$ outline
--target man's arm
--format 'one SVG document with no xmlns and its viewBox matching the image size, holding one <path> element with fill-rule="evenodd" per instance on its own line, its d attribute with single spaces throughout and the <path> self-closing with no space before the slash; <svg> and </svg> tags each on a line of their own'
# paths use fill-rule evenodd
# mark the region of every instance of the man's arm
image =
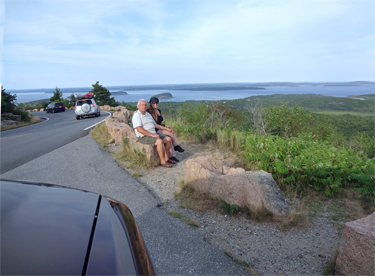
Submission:
<svg viewBox="0 0 375 276">
<path fill-rule="evenodd" d="M 136 127 L 136 130 L 143 135 L 157 138 L 158 137 L 160 136 L 157 134 L 153 134 L 146 130 L 141 126 L 137 126 L 139 127 Z"/>
</svg>

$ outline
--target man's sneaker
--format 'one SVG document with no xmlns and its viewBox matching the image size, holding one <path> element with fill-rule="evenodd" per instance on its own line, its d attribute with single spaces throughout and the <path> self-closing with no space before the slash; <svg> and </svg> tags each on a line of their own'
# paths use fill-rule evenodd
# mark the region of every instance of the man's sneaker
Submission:
<svg viewBox="0 0 375 276">
<path fill-rule="evenodd" d="M 179 160 L 175 157 L 169 157 L 170 160 L 175 160 L 173 161 L 179 162 Z"/>
<path fill-rule="evenodd" d="M 178 145 L 174 147 L 174 150 L 180 152 L 184 152 L 184 149 Z"/>
</svg>

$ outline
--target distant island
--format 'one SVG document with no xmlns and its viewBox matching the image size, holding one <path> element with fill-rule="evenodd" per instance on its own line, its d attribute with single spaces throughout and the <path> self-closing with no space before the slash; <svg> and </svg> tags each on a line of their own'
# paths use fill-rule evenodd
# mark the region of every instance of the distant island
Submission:
<svg viewBox="0 0 375 276">
<path fill-rule="evenodd" d="M 160 100 L 165 99 L 169 99 L 174 98 L 171 93 L 162 93 L 152 96 L 155 97 L 159 99 Z"/>
<path fill-rule="evenodd" d="M 114 92 L 110 92 L 112 96 L 113 95 L 127 95 L 129 94 L 125 91 L 121 90 L 121 91 Z"/>
<path fill-rule="evenodd" d="M 263 87 L 247 86 L 227 86 L 223 87 L 217 86 L 199 86 L 195 87 L 191 87 L 187 88 L 180 87 L 182 88 L 174 88 L 170 90 L 179 90 L 198 91 L 219 91 L 238 90 L 265 90 L 267 89 Z"/>
</svg>

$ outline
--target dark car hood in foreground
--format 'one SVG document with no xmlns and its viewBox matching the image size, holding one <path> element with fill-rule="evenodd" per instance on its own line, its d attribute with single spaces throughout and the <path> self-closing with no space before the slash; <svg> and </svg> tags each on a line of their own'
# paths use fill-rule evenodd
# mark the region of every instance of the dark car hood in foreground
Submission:
<svg viewBox="0 0 375 276">
<path fill-rule="evenodd" d="M 154 274 L 144 243 L 130 210 L 121 203 L 94 193 L 45 184 L 27 184 L 1 180 L 1 274 L 46 275 L 119 275 Z"/>
</svg>

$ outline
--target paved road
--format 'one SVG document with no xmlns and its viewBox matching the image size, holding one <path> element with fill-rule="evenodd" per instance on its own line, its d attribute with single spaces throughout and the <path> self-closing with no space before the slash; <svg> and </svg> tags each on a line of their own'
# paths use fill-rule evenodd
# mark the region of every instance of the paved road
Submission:
<svg viewBox="0 0 375 276">
<path fill-rule="evenodd" d="M 181 221 L 168 215 L 163 209 L 159 208 L 161 201 L 150 191 L 125 170 L 118 166 L 111 156 L 88 134 L 50 152 L 36 158 L 2 174 L 2 179 L 28 180 L 54 184 L 77 188 L 104 194 L 127 204 L 133 213 L 143 235 L 155 268 L 157 275 L 248 275 L 246 271 L 215 247 L 205 242 L 201 234 Z"/>
<path fill-rule="evenodd" d="M 37 124 L 26 127 L 1 132 L 0 148 L 1 152 L 1 174 L 8 171 L 56 149 L 88 134 L 91 126 L 105 119 L 111 113 L 102 111 L 102 116 L 78 120 L 75 119 L 74 111 L 69 111 L 54 113 L 38 112 L 31 114 L 48 119 L 42 123 Z"/>
</svg>

